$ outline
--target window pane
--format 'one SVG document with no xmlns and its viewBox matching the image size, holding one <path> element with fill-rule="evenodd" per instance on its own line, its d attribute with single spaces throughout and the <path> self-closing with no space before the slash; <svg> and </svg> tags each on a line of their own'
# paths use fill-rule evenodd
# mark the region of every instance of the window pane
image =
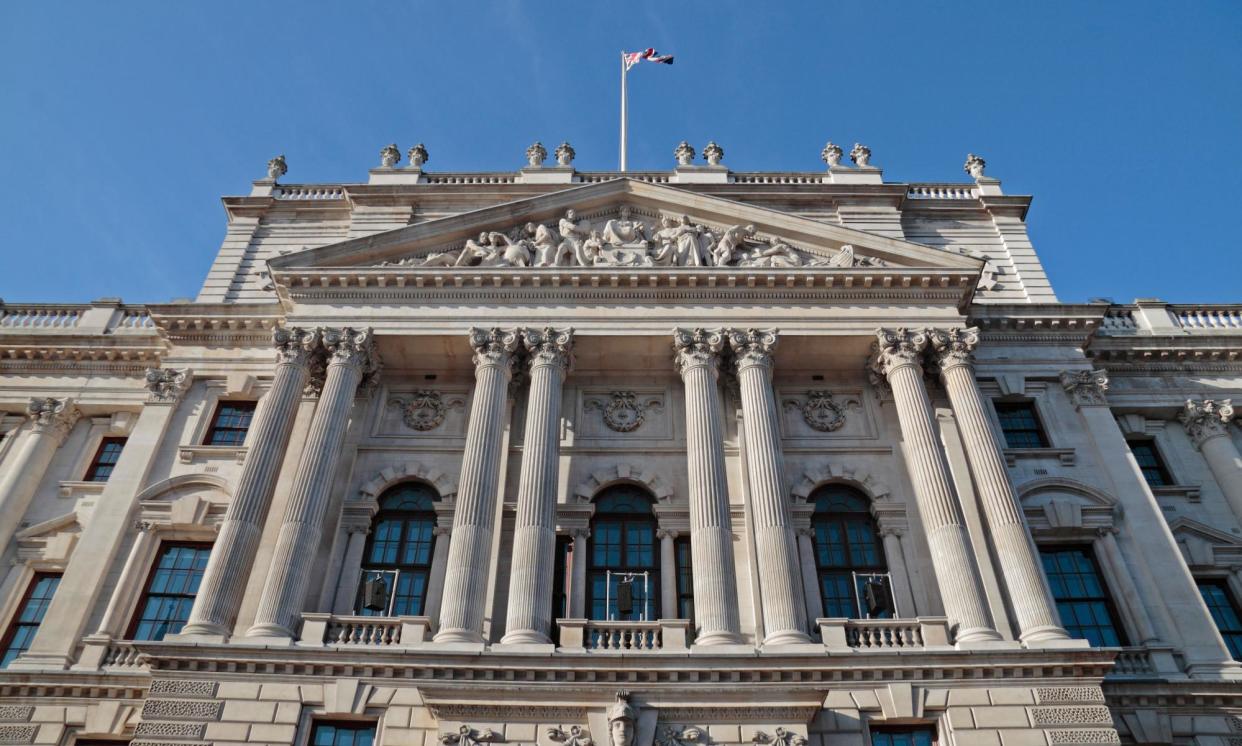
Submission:
<svg viewBox="0 0 1242 746">
<path fill-rule="evenodd" d="M 118 461 L 126 441 L 125 437 L 108 437 L 102 439 L 100 446 L 84 478 L 85 481 L 96 481 L 100 482 L 107 481 Z"/>
<path fill-rule="evenodd" d="M 588 611 L 592 619 L 656 620 L 662 614 L 659 607 L 660 593 L 659 555 L 656 540 L 656 521 L 651 509 L 653 498 L 640 488 L 628 485 L 620 485 L 608 489 L 595 499 L 595 513 L 590 526 L 588 560 Z M 623 581 L 628 581 L 628 592 L 632 602 L 631 611 L 622 614 L 618 605 L 618 594 Z"/>
<path fill-rule="evenodd" d="M 313 746 L 372 746 L 376 727 L 371 723 L 314 723 L 310 740 Z"/>
<path fill-rule="evenodd" d="M 935 732 L 933 728 L 912 726 L 900 728 L 888 727 L 872 730 L 871 739 L 872 746 L 931 746 L 935 741 Z"/>
<path fill-rule="evenodd" d="M 21 604 L 13 622 L 6 634 L 3 654 L 0 658 L 0 667 L 7 667 L 10 662 L 28 649 L 60 582 L 60 575 L 56 575 L 40 573 L 35 575 L 28 587 L 26 599 Z"/>
<path fill-rule="evenodd" d="M 213 420 L 206 439 L 206 445 L 242 445 L 254 414 L 256 403 L 239 401 L 231 402 L 225 401 L 218 404 Z"/>
<path fill-rule="evenodd" d="M 1034 402 L 993 402 L 1008 448 L 1039 448 L 1048 447 L 1049 443 L 1037 417 Z"/>
<path fill-rule="evenodd" d="M 165 635 L 178 633 L 186 622 L 210 554 L 210 545 L 165 545 L 161 549 L 146 588 L 134 626 L 133 640 L 161 640 Z"/>
<path fill-rule="evenodd" d="M 358 614 L 367 616 L 410 615 L 423 615 L 436 537 L 436 522 L 435 505 L 438 495 L 430 486 L 417 482 L 406 482 L 388 489 L 379 499 L 381 509 L 374 518 L 363 565 L 356 606 Z M 368 581 L 382 583 L 383 597 L 378 599 L 364 597 Z M 365 607 L 368 602 L 381 602 L 385 608 L 377 609 Z"/>
<path fill-rule="evenodd" d="M 1108 594 L 1089 548 L 1046 548 L 1040 550 L 1043 563 L 1062 623 L 1072 636 L 1087 640 L 1094 646 L 1119 646 L 1124 644 Z"/>
<path fill-rule="evenodd" d="M 814 553 L 818 570 L 824 612 L 827 616 L 857 618 L 865 616 L 867 612 L 860 605 L 855 583 L 861 592 L 867 580 L 888 583 L 887 566 L 867 498 L 855 490 L 841 485 L 829 485 L 818 489 L 809 498 L 816 506 L 812 519 Z M 891 616 L 890 612 L 878 612 L 878 616 Z"/>
</svg>

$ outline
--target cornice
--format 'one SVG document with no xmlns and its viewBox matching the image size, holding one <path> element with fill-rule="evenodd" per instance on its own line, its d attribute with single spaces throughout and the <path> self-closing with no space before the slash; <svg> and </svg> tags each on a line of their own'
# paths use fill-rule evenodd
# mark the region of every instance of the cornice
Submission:
<svg viewBox="0 0 1242 746">
<path fill-rule="evenodd" d="M 1181 371 L 1202 372 L 1236 372 L 1242 370 L 1242 340 L 1237 337 L 1139 336 L 1118 337 L 1114 336 L 1100 336 L 1093 339 L 1086 353 L 1100 365 L 1112 372 L 1123 373 L 1160 373 Z"/>
<path fill-rule="evenodd" d="M 204 345 L 239 345 L 266 344 L 270 342 L 272 330 L 285 315 L 279 302 L 267 303 L 215 303 L 211 304 L 181 303 L 148 306 L 152 320 L 163 336 L 173 343 Z"/>
<path fill-rule="evenodd" d="M 993 345 L 1084 346 L 1090 341 L 1099 328 L 1107 306 L 1102 304 L 1005 304 L 975 303 L 968 309 L 969 324 L 979 328 L 982 342 Z"/>
<path fill-rule="evenodd" d="M 45 335 L 34 333 L 19 335 L 4 335 L 0 340 L 0 370 L 46 370 L 133 374 L 142 373 L 149 367 L 158 367 L 166 351 L 166 343 L 156 334 L 127 334 L 122 336 L 100 335 Z"/>
<path fill-rule="evenodd" d="M 430 269 L 399 267 L 306 268 L 272 272 L 281 296 L 300 303 L 329 303 L 347 301 L 391 303 L 413 300 L 512 302 L 587 301 L 646 302 L 650 303 L 763 300 L 768 302 L 798 304 L 830 301 L 929 302 L 960 307 L 971 297 L 977 277 L 974 271 L 888 268 L 845 269 L 731 269 L 687 268 L 683 269 L 621 268 Z"/>
</svg>

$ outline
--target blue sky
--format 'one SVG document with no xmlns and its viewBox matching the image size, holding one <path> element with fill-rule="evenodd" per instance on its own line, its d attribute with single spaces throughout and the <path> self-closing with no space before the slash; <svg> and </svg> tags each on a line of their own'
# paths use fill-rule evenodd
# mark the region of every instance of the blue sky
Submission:
<svg viewBox="0 0 1242 746">
<path fill-rule="evenodd" d="M 517 2 L 391 3 L 365 2 L 10 2 L 0 5 L 0 252 L 0 297 L 10 301 L 84 301 L 105 296 L 154 302 L 195 295 L 224 234 L 225 218 L 218 196 L 245 193 L 273 154 L 287 154 L 290 182 L 363 181 L 385 143 L 427 143 L 431 170 L 516 169 L 528 144 L 572 142 L 583 170 L 616 167 L 618 51 L 649 46 L 677 55 L 674 67 L 645 66 L 631 75 L 631 168 L 668 168 L 677 141 L 720 142 L 734 170 L 818 170 L 824 141 L 868 143 L 889 181 L 960 181 L 966 152 L 983 154 L 1007 193 L 1036 195 L 1028 221 L 1037 248 L 1061 299 L 1158 297 L 1177 302 L 1241 302 L 1242 248 L 1236 232 L 1242 189 L 1242 2 L 980 2 Z"/>
</svg>

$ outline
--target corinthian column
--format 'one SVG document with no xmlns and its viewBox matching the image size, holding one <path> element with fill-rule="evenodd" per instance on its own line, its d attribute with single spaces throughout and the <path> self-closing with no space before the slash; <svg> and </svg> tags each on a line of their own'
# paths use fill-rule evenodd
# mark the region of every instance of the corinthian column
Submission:
<svg viewBox="0 0 1242 746">
<path fill-rule="evenodd" d="M 720 352 L 724 343 L 723 331 L 675 329 L 673 333 L 677 367 L 684 382 L 687 423 L 687 447 L 693 590 L 695 602 L 696 645 L 737 643 L 741 641 L 736 575 L 733 554 L 733 541 L 724 464 L 722 418 L 717 385 Z"/>
<path fill-rule="evenodd" d="M 70 399 L 32 398 L 28 403 L 26 413 L 30 420 L 30 428 L 19 449 L 13 454 L 0 481 L 0 547 L 6 547 L 29 507 L 36 491 L 54 455 L 80 417 L 80 412 Z"/>
<path fill-rule="evenodd" d="M 529 356 L 530 390 L 527 408 L 512 557 L 506 629 L 502 643 L 551 643 L 549 635 L 555 559 L 555 513 L 559 456 L 562 387 L 572 360 L 573 330 L 545 329 L 541 331 L 523 330 L 522 339 Z"/>
<path fill-rule="evenodd" d="M 519 342 L 518 330 L 482 329 L 472 328 L 468 335 L 474 354 L 476 384 L 468 427 L 450 544 L 447 571 L 436 642 L 483 643 L 482 627 L 489 568 L 488 558 L 493 534 L 508 385 L 512 377 L 514 358 Z"/>
<path fill-rule="evenodd" d="M 295 327 L 274 329 L 273 340 L 276 351 L 276 365 L 271 388 L 259 402 L 248 433 L 248 449 L 235 492 L 226 512 L 187 623 L 180 635 L 194 635 L 227 636 L 231 631 L 258 546 L 262 526 L 267 514 L 279 469 L 284 457 L 298 403 L 308 382 L 310 365 L 319 347 L 319 332 Z"/>
<path fill-rule="evenodd" d="M 772 645 L 811 642 L 803 627 L 806 614 L 805 598 L 800 584 L 799 559 L 795 534 L 791 526 L 788 494 L 783 471 L 783 455 L 778 433 L 778 414 L 772 385 L 773 353 L 778 339 L 776 330 L 729 331 L 729 343 L 734 355 L 739 381 L 745 426 L 746 460 L 750 483 L 763 619 L 766 632 L 763 644 Z"/>
<path fill-rule="evenodd" d="M 933 356 L 961 429 L 967 457 L 982 501 L 990 535 L 996 552 L 1023 642 L 1034 643 L 1069 639 L 1069 635 L 1061 626 L 1035 550 L 1024 522 L 1021 508 L 1012 488 L 1000 443 L 985 414 L 983 400 L 975 381 L 973 351 L 979 343 L 978 329 L 931 330 L 929 334 L 934 351 Z"/>
<path fill-rule="evenodd" d="M 323 523 L 355 396 L 364 377 L 374 377 L 378 370 L 378 356 L 371 331 L 347 328 L 322 330 L 322 341 L 327 355 L 326 378 L 316 407 L 282 523 L 254 622 L 246 634 L 250 637 L 293 638 L 300 617 L 310 576 L 315 570 L 314 558 L 320 543 Z"/>
<path fill-rule="evenodd" d="M 932 562 L 946 612 L 956 629 L 955 641 L 963 643 L 1000 640 L 987 612 L 979 573 L 970 547 L 959 500 L 952 483 L 946 458 L 936 433 L 934 415 L 922 378 L 921 355 L 927 343 L 926 333 L 899 328 L 877 330 L 877 343 L 872 369 L 886 377 L 892 389 L 905 448 L 906 461 L 932 558 Z"/>
<path fill-rule="evenodd" d="M 1203 455 L 1214 477 L 1236 516 L 1242 519 L 1242 457 L 1229 435 L 1228 425 L 1235 413 L 1230 400 L 1215 401 L 1211 400 L 1187 400 L 1180 418 L 1190 438 Z"/>
</svg>

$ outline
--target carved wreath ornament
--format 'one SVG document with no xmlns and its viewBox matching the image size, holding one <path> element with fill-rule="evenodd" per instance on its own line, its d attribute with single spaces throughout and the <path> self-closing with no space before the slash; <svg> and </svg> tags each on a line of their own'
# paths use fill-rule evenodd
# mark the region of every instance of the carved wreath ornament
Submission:
<svg viewBox="0 0 1242 746">
<path fill-rule="evenodd" d="M 404 397 L 394 397 L 389 400 L 389 405 L 401 409 L 404 423 L 412 429 L 422 432 L 434 429 L 442 424 L 446 416 L 448 407 L 438 391 L 430 390 L 418 390 Z"/>
<path fill-rule="evenodd" d="M 587 403 L 587 409 L 601 409 L 603 422 L 613 431 L 626 433 L 634 431 L 641 427 L 649 410 L 658 410 L 662 405 L 658 398 L 651 397 L 641 400 L 634 391 L 617 391 L 611 393 L 611 398 L 606 404 L 599 401 L 591 401 Z"/>
<path fill-rule="evenodd" d="M 799 408 L 806 425 L 819 432 L 832 432 L 840 429 L 846 424 L 846 410 L 850 402 L 843 404 L 834 400 L 831 393 L 823 390 L 812 390 L 807 392 L 805 402 L 800 403 L 795 400 L 789 400 L 785 402 L 786 406 Z"/>
</svg>

